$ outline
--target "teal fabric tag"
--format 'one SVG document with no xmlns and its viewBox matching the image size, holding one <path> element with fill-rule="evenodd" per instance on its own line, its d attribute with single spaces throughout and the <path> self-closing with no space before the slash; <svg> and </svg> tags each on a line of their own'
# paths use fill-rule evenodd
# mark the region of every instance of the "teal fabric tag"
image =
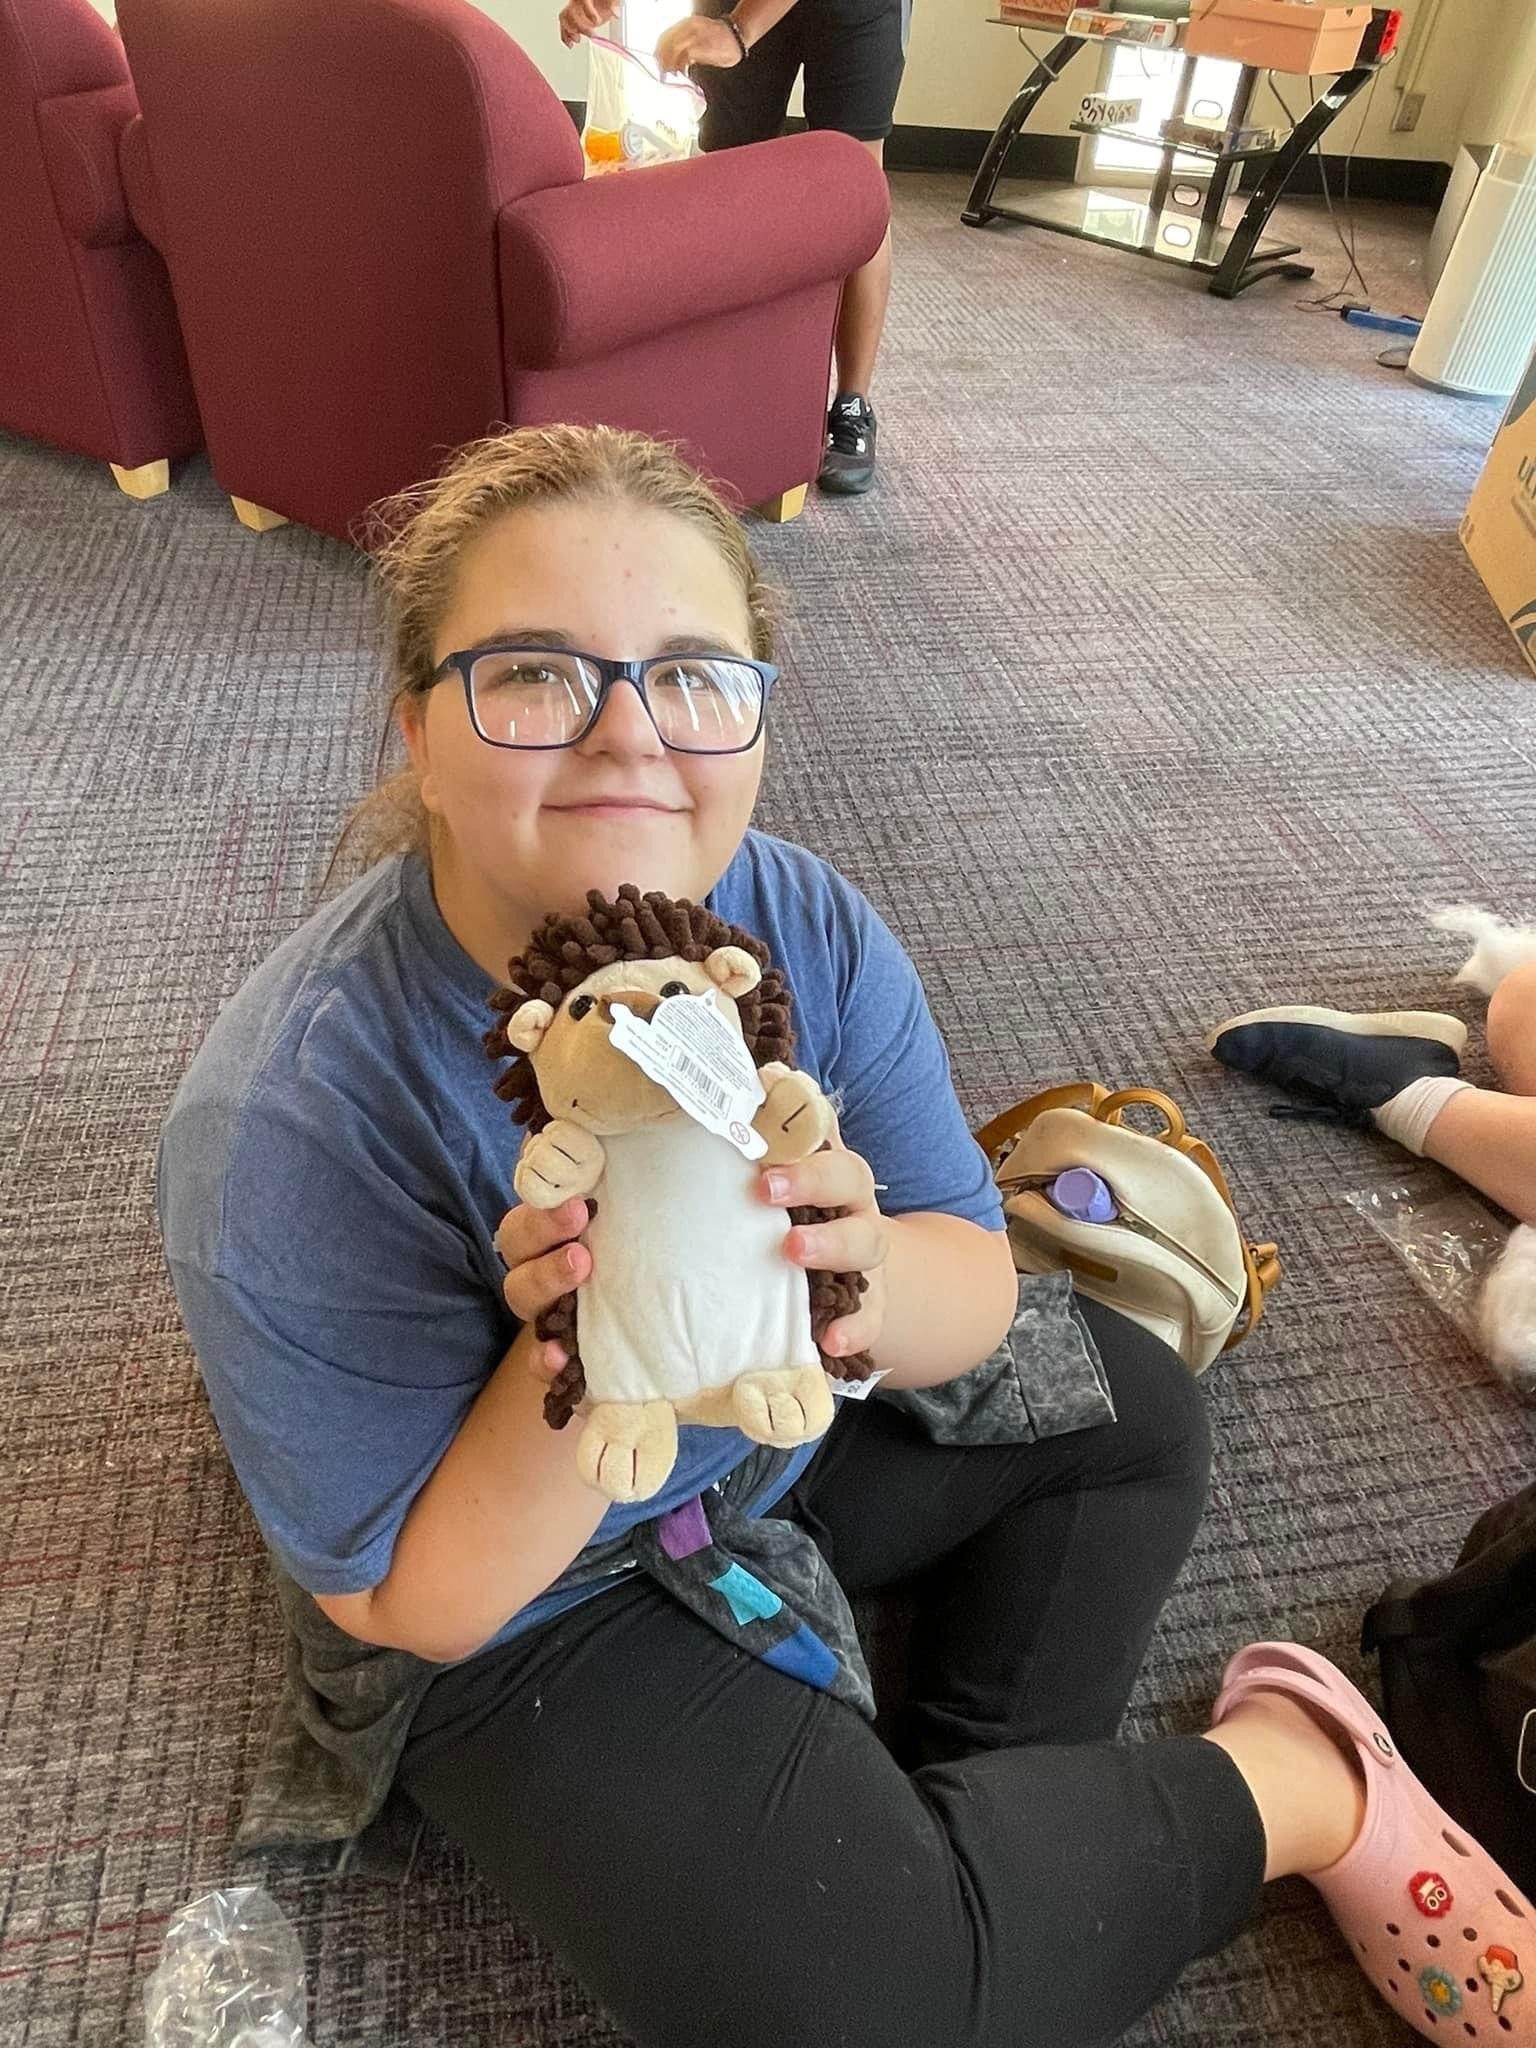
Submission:
<svg viewBox="0 0 1536 2048">
<path fill-rule="evenodd" d="M 755 1620 L 769 1620 L 779 1613 L 783 1604 L 778 1595 L 740 1565 L 733 1563 L 722 1575 L 709 1581 L 711 1588 L 720 1593 L 728 1605 L 737 1624 L 743 1626 Z"/>
</svg>

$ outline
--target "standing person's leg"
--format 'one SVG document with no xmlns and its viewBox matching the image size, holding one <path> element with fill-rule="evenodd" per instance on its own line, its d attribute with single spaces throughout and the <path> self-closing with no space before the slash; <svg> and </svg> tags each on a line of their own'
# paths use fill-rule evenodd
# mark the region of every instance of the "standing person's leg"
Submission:
<svg viewBox="0 0 1536 2048">
<path fill-rule="evenodd" d="M 904 68 L 910 0 L 800 0 L 795 12 L 804 14 L 805 115 L 809 128 L 841 131 L 860 140 L 882 164 Z M 892 270 L 891 235 L 888 231 L 878 251 L 845 285 L 835 345 L 837 387 L 828 419 L 828 446 L 819 482 L 824 489 L 849 496 L 870 490 L 875 479 L 877 424 L 869 396 L 889 304 Z"/>
<path fill-rule="evenodd" d="M 935 1762 L 1007 1745 L 1098 1741 L 1115 1735 L 1156 1620 L 1200 1522 L 1207 1488 L 1210 1448 L 1203 1393 L 1176 1355 L 1137 1324 L 1085 1300 L 1080 1305 L 1098 1346 L 1117 1411 L 1117 1422 L 1029 1444 L 954 1448 L 935 1445 L 908 1418 L 877 1401 L 846 1413 L 796 1491 L 795 1510 L 810 1524 L 845 1589 L 858 1592 L 913 1577 L 917 1608 L 900 1753 L 907 1763 Z"/>
<path fill-rule="evenodd" d="M 1111 2040 L 1170 1985 L 1189 1960 L 1229 1940 L 1252 1909 L 1266 1859 L 1265 1829 L 1238 1765 L 1196 1736 L 1141 1747 L 1003 1751 L 907 1777 L 856 1712 L 735 1650 L 655 1587 L 640 1582 L 603 1595 L 527 1639 L 444 1671 L 418 1717 L 400 1777 L 418 1804 L 464 1846 L 482 1873 L 577 1972 L 642 2048 L 780 2048 L 786 2041 L 877 2048 L 903 2040 L 954 2048 L 1068 2047 Z M 1349 1839 L 1322 1790 L 1293 1799 L 1317 1824 L 1294 1835 L 1320 1861 Z M 1329 1744 L 1317 1738 L 1318 1766 L 1327 1775 Z"/>
<path fill-rule="evenodd" d="M 834 343 L 838 395 L 869 396 L 888 310 L 892 275 L 892 239 L 889 227 L 877 253 L 846 281 Z M 885 141 L 877 140 L 864 144 L 883 167 Z"/>
</svg>

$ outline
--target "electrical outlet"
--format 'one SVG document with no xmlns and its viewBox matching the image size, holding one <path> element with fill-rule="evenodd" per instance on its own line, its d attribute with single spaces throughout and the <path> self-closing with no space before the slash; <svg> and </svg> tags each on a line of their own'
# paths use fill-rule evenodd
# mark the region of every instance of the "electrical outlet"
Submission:
<svg viewBox="0 0 1536 2048">
<path fill-rule="evenodd" d="M 1400 95 L 1398 105 L 1391 125 L 1394 132 L 1411 132 L 1417 127 L 1423 111 L 1425 95 L 1421 92 L 1403 91 Z"/>
</svg>

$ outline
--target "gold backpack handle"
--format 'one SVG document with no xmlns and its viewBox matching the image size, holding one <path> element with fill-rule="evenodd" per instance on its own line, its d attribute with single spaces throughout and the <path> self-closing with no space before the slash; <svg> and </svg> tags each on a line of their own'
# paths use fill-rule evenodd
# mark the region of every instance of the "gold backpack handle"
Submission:
<svg viewBox="0 0 1536 2048">
<path fill-rule="evenodd" d="M 1229 1185 L 1209 1145 L 1189 1133 L 1183 1113 L 1167 1095 L 1144 1087 L 1111 1092 L 1099 1084 L 1085 1081 L 1058 1086 L 1012 1106 L 982 1127 L 975 1136 L 996 1171 L 1000 1163 L 999 1155 L 1049 1109 L 1068 1108 L 1079 1110 L 1106 1124 L 1124 1128 L 1124 1111 L 1137 1104 L 1155 1109 L 1164 1118 L 1165 1130 L 1154 1134 L 1132 1129 L 1133 1134 L 1166 1144 L 1191 1160 L 1209 1179 L 1236 1221 L 1236 1206 Z M 1275 1243 L 1257 1243 L 1244 1238 L 1238 1226 L 1246 1279 L 1245 1307 L 1223 1349 L 1232 1349 L 1260 1322 L 1269 1296 L 1283 1271 Z"/>
<path fill-rule="evenodd" d="M 1128 1088 L 1107 1096 L 1094 1106 L 1092 1113 L 1098 1121 L 1123 1127 L 1125 1109 L 1138 1105 L 1153 1107 L 1164 1119 L 1166 1128 L 1160 1133 L 1144 1133 L 1179 1150 L 1186 1149 L 1187 1127 L 1182 1113 L 1170 1098 L 1158 1091 L 1146 1088 Z"/>
<path fill-rule="evenodd" d="M 1109 1091 L 1093 1082 L 1078 1082 L 1050 1089 L 1016 1104 L 993 1119 L 975 1133 L 977 1141 L 995 1168 L 1005 1147 L 1019 1138 L 1039 1116 L 1052 1109 L 1073 1108 L 1095 1113 L 1099 1105 L 1109 1099 Z"/>
</svg>

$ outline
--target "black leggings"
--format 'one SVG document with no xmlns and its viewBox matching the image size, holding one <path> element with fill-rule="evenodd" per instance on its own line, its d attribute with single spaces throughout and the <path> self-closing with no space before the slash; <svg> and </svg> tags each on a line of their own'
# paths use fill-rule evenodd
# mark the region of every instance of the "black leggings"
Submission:
<svg viewBox="0 0 1536 2048">
<path fill-rule="evenodd" d="M 917 1604 L 906 1714 L 891 1748 L 858 1713 L 732 1647 L 650 1582 L 631 1581 L 516 1641 L 452 1667 L 436 1680 L 413 1727 L 401 1782 L 645 2048 L 890 2048 L 1063 2048 L 1115 2039 L 1195 1958 L 1229 1941 L 1255 1904 L 1265 1854 L 1261 1819 L 1229 1757 L 1195 1736 L 1122 1747 L 1111 1744 L 1155 1619 L 1189 1546 L 1203 1506 L 1210 1448 L 1200 1392 L 1171 1352 L 1128 1322 L 1087 1305 L 1119 1411 L 1116 1425 L 1019 1447 L 944 1449 L 877 1401 L 845 1409 L 791 1499 L 851 1594 L 913 1581 Z"/>
</svg>

